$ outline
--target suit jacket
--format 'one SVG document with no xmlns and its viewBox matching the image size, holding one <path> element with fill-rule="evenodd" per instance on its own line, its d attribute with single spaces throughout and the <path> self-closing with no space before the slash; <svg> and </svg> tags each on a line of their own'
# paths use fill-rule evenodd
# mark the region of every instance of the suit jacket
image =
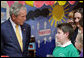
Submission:
<svg viewBox="0 0 84 58">
<path fill-rule="evenodd" d="M 10 57 L 24 57 L 28 56 L 28 46 L 30 41 L 31 31 L 30 25 L 29 25 L 25 23 L 21 26 L 23 39 L 23 52 L 22 52 L 18 41 L 15 33 L 12 25 L 10 21 L 11 20 L 9 20 L 5 21 L 5 22 L 1 24 L 1 55 L 6 55 Z"/>
</svg>

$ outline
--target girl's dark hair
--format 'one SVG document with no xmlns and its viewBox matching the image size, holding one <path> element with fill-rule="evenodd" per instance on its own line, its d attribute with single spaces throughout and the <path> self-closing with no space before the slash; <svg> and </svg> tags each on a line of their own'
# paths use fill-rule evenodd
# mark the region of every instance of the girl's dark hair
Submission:
<svg viewBox="0 0 84 58">
<path fill-rule="evenodd" d="M 80 13 L 83 18 L 83 8 L 79 8 L 79 9 L 74 10 L 74 15 L 76 12 Z"/>
<path fill-rule="evenodd" d="M 83 18 L 81 18 L 80 22 L 79 20 L 79 24 L 82 28 L 83 26 Z"/>
</svg>

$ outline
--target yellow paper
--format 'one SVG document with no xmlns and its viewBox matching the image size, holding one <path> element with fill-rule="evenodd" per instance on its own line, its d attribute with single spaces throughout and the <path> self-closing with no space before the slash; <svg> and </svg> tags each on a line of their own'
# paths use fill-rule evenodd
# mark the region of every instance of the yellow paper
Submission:
<svg viewBox="0 0 84 58">
<path fill-rule="evenodd" d="M 26 4 L 33 7 L 34 3 L 34 1 L 25 1 Z"/>
<path fill-rule="evenodd" d="M 83 3 L 83 1 L 78 1 L 81 3 Z"/>
<path fill-rule="evenodd" d="M 58 1 L 59 5 L 65 5 L 66 3 L 66 1 Z"/>
</svg>

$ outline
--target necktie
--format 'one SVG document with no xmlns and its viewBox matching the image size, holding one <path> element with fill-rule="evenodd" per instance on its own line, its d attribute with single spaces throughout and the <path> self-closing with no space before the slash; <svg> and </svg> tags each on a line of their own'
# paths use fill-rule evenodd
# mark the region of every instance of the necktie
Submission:
<svg viewBox="0 0 84 58">
<path fill-rule="evenodd" d="M 23 44 L 20 34 L 19 29 L 17 24 L 16 27 L 16 35 L 20 46 L 22 51 L 23 51 Z"/>
</svg>

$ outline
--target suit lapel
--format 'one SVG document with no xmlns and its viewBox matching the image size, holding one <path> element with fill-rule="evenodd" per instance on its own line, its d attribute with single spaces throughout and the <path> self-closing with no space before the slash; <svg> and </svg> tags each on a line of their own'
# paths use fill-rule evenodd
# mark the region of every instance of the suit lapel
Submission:
<svg viewBox="0 0 84 58">
<path fill-rule="evenodd" d="M 20 51 L 21 49 L 19 43 L 17 39 L 16 34 L 14 31 L 13 27 L 10 21 L 8 19 L 8 30 L 6 31 L 8 31 L 10 35 L 9 35 L 12 40 L 12 42 L 14 42 L 17 46 L 19 49 Z"/>
</svg>

